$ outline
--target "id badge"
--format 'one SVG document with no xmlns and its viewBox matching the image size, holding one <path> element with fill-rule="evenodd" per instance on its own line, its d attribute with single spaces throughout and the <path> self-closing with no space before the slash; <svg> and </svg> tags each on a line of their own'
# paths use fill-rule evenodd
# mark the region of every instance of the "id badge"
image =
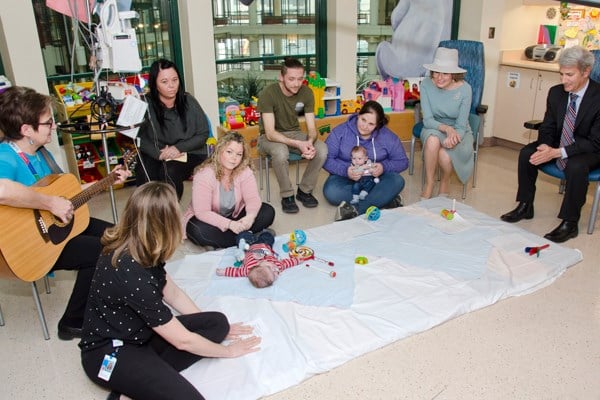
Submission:
<svg viewBox="0 0 600 400">
<path fill-rule="evenodd" d="M 113 356 L 109 355 L 105 355 L 100 368 L 98 375 L 98 377 L 108 382 L 113 371 L 117 361 L 117 358 Z"/>
</svg>

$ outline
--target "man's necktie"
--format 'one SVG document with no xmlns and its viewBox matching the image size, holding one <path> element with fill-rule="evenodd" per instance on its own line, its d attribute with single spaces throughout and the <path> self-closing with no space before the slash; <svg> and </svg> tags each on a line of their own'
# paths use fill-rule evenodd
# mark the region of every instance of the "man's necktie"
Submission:
<svg viewBox="0 0 600 400">
<path fill-rule="evenodd" d="M 575 142 L 573 134 L 576 117 L 576 102 L 578 95 L 571 93 L 570 98 L 568 109 L 564 121 L 560 141 L 560 147 L 564 148 L 565 147 Z M 557 166 L 560 170 L 564 170 L 566 166 L 568 159 L 558 158 L 556 162 Z"/>
</svg>

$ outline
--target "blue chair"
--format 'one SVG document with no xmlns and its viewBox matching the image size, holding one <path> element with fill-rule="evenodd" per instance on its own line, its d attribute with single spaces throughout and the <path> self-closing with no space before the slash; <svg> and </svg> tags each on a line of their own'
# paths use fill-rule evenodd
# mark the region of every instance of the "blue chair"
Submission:
<svg viewBox="0 0 600 400">
<path fill-rule="evenodd" d="M 472 96 L 471 113 L 469 117 L 469 122 L 474 138 L 474 165 L 472 187 L 476 187 L 476 173 L 479 144 L 483 137 L 483 132 L 485 117 L 488 107 L 481 104 L 485 74 L 485 67 L 484 48 L 482 42 L 467 40 L 447 40 L 439 42 L 439 47 L 458 49 L 459 57 L 459 66 L 467 71 L 465 75 L 465 81 L 469 83 L 472 88 Z M 419 102 L 415 102 L 415 124 L 413 127 L 410 149 L 409 170 L 409 175 L 413 175 L 414 169 L 414 157 L 416 140 L 419 139 L 423 125 L 421 118 Z M 462 199 L 466 198 L 466 185 L 463 185 L 463 190 Z M 423 169 L 422 182 L 424 183 L 425 174 Z"/>
<path fill-rule="evenodd" d="M 266 167 L 265 170 L 266 192 L 266 196 L 267 202 L 270 202 L 270 182 L 269 163 L 271 159 L 270 155 L 266 154 L 259 154 L 259 169 L 260 189 L 263 190 L 263 160 Z M 300 177 L 300 161 L 303 159 L 302 156 L 296 153 L 290 152 L 288 158 L 289 163 L 296 162 L 296 185 L 299 185 Z"/>
<path fill-rule="evenodd" d="M 592 235 L 595 225 L 598 208 L 598 204 L 600 200 L 600 168 L 598 168 L 589 172 L 588 179 L 589 182 L 597 182 L 597 184 L 589 220 L 587 233 Z M 559 169 L 554 162 L 552 162 L 540 167 L 540 171 L 548 175 L 556 178 L 560 180 L 559 189 L 559 193 L 563 194 L 565 187 L 565 177 L 564 172 Z M 591 50 L 595 57 L 595 62 L 590 74 L 590 78 L 600 83 L 600 50 Z M 538 130 L 542 122 L 543 121 L 537 120 L 524 122 L 524 126 L 529 129 Z"/>
</svg>

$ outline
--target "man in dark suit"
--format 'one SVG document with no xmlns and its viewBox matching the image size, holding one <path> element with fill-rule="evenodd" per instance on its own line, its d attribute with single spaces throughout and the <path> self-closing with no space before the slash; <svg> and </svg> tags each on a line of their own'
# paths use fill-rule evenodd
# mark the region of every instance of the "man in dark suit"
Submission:
<svg viewBox="0 0 600 400">
<path fill-rule="evenodd" d="M 563 201 L 558 216 L 562 221 L 554 230 L 544 236 L 546 239 L 559 243 L 578 236 L 578 226 L 581 210 L 586 200 L 589 171 L 600 166 L 600 84 L 589 78 L 594 62 L 594 55 L 578 45 L 562 51 L 558 61 L 561 84 L 551 88 L 548 94 L 545 116 L 539 131 L 538 140 L 525 146 L 520 152 L 518 166 L 518 190 L 516 199 L 519 203 L 515 209 L 501 216 L 502 221 L 511 222 L 534 218 L 534 209 L 535 185 L 538 174 L 538 168 L 545 163 L 556 163 L 559 168 L 564 169 L 566 184 Z"/>
</svg>

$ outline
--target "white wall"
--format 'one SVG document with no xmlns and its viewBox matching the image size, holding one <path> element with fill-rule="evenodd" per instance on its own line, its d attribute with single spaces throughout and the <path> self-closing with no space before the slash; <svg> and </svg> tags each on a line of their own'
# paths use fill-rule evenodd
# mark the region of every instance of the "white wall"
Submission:
<svg viewBox="0 0 600 400">
<path fill-rule="evenodd" d="M 356 95 L 356 67 L 357 61 L 356 57 L 357 47 L 357 0 L 338 0 L 327 3 L 327 12 L 328 18 L 327 29 L 328 55 L 327 78 L 332 79 L 341 86 L 341 99 L 353 99 Z"/>
<path fill-rule="evenodd" d="M 496 99 L 496 89 L 501 52 L 503 50 L 523 50 L 528 46 L 537 43 L 539 24 L 558 24 L 557 17 L 551 20 L 546 17 L 546 10 L 550 7 L 559 8 L 560 2 L 548 2 L 550 5 L 524 5 L 524 0 L 461 0 L 461 6 L 458 39 L 478 40 L 484 42 L 486 73 L 482 103 L 489 106 L 484 133 L 486 137 L 493 136 L 494 106 Z M 490 27 L 495 27 L 495 38 L 488 37 Z"/>
<path fill-rule="evenodd" d="M 210 8 L 204 1 L 192 0 L 179 0 L 179 18 L 181 33 L 184 70 L 186 90 L 194 95 L 208 116 L 213 126 L 213 131 L 216 136 L 216 128 L 219 124 L 218 105 L 218 97 L 216 77 L 214 42 L 213 22 L 212 11 L 207 12 Z"/>
</svg>

